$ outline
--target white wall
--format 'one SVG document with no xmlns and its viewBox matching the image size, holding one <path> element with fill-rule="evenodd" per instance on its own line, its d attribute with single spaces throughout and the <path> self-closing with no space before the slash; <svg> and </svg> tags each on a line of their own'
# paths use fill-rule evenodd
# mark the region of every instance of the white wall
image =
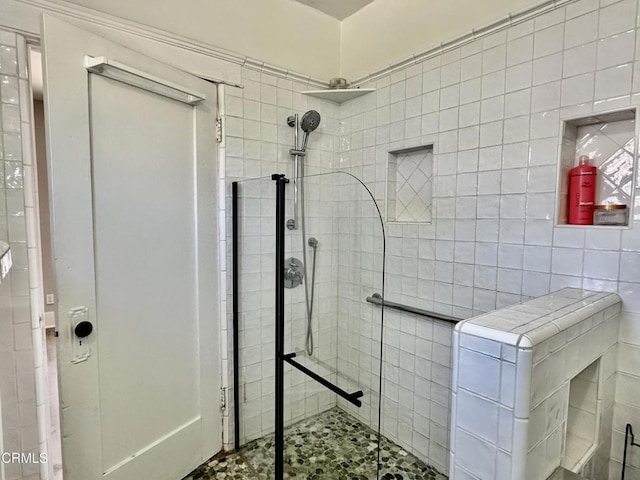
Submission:
<svg viewBox="0 0 640 480">
<path fill-rule="evenodd" d="M 356 79 L 436 46 L 440 43 L 482 27 L 505 17 L 509 14 L 540 2 L 529 0 L 485 0 L 481 1 L 455 0 L 376 0 L 344 20 L 341 25 L 341 75 L 349 80 Z"/>
<path fill-rule="evenodd" d="M 144 1 L 114 0 L 106 2 L 102 0 L 70 0 L 75 4 L 177 34 L 295 71 L 325 79 L 337 76 L 339 68 L 340 21 L 291 0 L 187 0 L 180 2 L 169 0 Z"/>
</svg>

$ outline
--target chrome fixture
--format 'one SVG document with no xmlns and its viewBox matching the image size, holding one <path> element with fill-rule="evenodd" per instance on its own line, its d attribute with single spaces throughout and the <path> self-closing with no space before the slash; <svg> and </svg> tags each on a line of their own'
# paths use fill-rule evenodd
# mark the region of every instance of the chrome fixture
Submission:
<svg viewBox="0 0 640 480">
<path fill-rule="evenodd" d="M 295 288 L 303 282 L 304 276 L 304 268 L 303 264 L 299 259 L 292 257 L 285 260 L 284 271 L 284 284 L 285 288 Z"/>
<path fill-rule="evenodd" d="M 412 306 L 385 300 L 383 298 L 379 293 L 373 293 L 373 296 L 366 297 L 366 302 L 376 305 L 424 316 L 430 318 L 452 323 L 454 324 L 459 322 L 463 319 L 438 313 Z"/>
<path fill-rule="evenodd" d="M 289 150 L 290 155 L 295 156 L 304 157 L 306 154 L 306 150 L 309 134 L 315 130 L 319 126 L 321 118 L 319 113 L 314 110 L 310 110 L 303 115 L 300 123 L 300 127 L 304 133 L 302 146 L 298 148 L 297 135 L 297 128 L 296 130 L 295 139 L 296 147 Z M 288 125 L 291 126 L 291 115 L 287 120 Z M 297 115 L 294 115 L 294 122 L 297 118 Z"/>
<path fill-rule="evenodd" d="M 338 77 L 334 77 L 329 80 L 329 89 L 344 89 L 348 88 L 348 83 L 346 79 L 344 78 Z"/>
<path fill-rule="evenodd" d="M 293 218 L 287 220 L 286 225 L 289 230 L 296 230 L 300 222 L 301 232 L 303 260 L 300 266 L 301 270 L 300 282 L 296 283 L 298 276 L 291 279 L 292 288 L 302 283 L 303 278 L 308 278 L 306 269 L 307 261 L 305 240 L 306 236 L 304 202 L 304 161 L 310 133 L 317 129 L 321 121 L 321 115 L 316 110 L 308 110 L 299 121 L 297 114 L 287 117 L 287 125 L 294 128 L 294 147 L 288 151 L 294 160 L 294 173 L 293 177 L 294 191 L 294 213 Z M 308 239 L 308 245 L 314 250 L 311 283 L 309 288 L 309 282 L 304 282 L 305 298 L 307 317 L 306 340 L 306 351 L 308 355 L 313 355 L 314 343 L 312 331 L 312 320 L 315 280 L 316 257 L 318 242 L 314 237 Z M 292 266 L 287 260 L 285 267 L 285 283 L 289 282 L 287 275 L 295 275 L 290 271 Z M 301 146 L 299 142 L 299 128 L 304 133 Z"/>
<path fill-rule="evenodd" d="M 294 164 L 294 172 L 293 176 L 294 188 L 294 208 L 293 219 L 287 220 L 287 229 L 293 230 L 298 228 L 298 213 L 299 209 L 298 205 L 301 194 L 299 191 L 303 188 L 301 179 L 304 175 L 304 167 L 301 161 L 306 155 L 306 149 L 308 142 L 309 134 L 319 126 L 321 118 L 320 114 L 314 110 L 310 110 L 303 115 L 300 121 L 297 114 L 287 117 L 287 125 L 294 128 L 294 147 L 288 151 L 293 158 Z M 299 145 L 299 128 L 304 132 L 302 145 Z"/>
<path fill-rule="evenodd" d="M 314 343 L 311 323 L 313 310 L 314 300 L 315 281 L 317 248 L 319 243 L 317 239 L 313 237 L 309 237 L 308 244 L 313 250 L 313 259 L 312 268 L 311 287 L 310 294 L 307 286 L 308 282 L 305 282 L 305 297 L 307 309 L 307 321 L 305 347 L 308 355 L 313 355 Z M 303 251 L 307 251 L 306 250 L 303 243 Z M 304 230 L 304 220 L 303 222 L 303 232 Z M 304 256 L 306 263 L 306 253 Z M 302 238 L 304 239 L 304 233 Z"/>
</svg>

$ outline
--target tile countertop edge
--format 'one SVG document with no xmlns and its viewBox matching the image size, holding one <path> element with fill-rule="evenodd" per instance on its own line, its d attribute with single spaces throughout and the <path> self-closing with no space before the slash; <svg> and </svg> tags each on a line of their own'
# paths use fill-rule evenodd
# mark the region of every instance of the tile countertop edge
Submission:
<svg viewBox="0 0 640 480">
<path fill-rule="evenodd" d="M 568 329 L 622 301 L 617 293 L 601 292 L 579 289 L 564 288 L 521 304 L 525 309 L 528 303 L 540 298 L 556 295 L 564 297 L 575 298 L 578 302 L 582 301 L 582 305 L 557 317 L 550 315 L 547 322 L 524 333 L 515 333 L 474 323 L 482 318 L 487 318 L 505 309 L 501 309 L 459 322 L 455 327 L 458 332 L 472 335 L 525 349 L 530 349 L 559 333 Z"/>
<path fill-rule="evenodd" d="M 521 335 L 476 324 L 470 321 L 464 321 L 458 323 L 455 328 L 458 332 L 475 336 L 482 338 L 496 341 L 500 343 L 515 346 L 517 347 L 520 340 Z"/>
<path fill-rule="evenodd" d="M 614 305 L 618 303 L 623 303 L 620 297 L 617 293 L 609 292 L 602 292 L 603 296 L 597 299 L 592 303 L 583 306 L 579 308 L 576 312 L 584 319 L 603 311 L 609 307 Z"/>
</svg>

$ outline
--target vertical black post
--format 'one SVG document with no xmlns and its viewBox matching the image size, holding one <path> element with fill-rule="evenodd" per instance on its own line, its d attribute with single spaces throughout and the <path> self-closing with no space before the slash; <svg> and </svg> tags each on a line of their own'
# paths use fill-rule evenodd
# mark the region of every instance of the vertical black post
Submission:
<svg viewBox="0 0 640 480">
<path fill-rule="evenodd" d="M 239 310 L 239 293 L 238 282 L 239 276 L 238 253 L 239 249 L 238 240 L 238 182 L 232 182 L 232 277 L 233 299 L 233 366 L 234 376 L 233 380 L 234 396 L 234 446 L 236 451 L 240 449 L 240 415 L 239 384 Z"/>
<path fill-rule="evenodd" d="M 275 267 L 275 362 L 275 473 L 274 480 L 284 480 L 284 353 L 284 277 L 285 233 L 285 185 L 288 181 L 283 174 L 274 174 L 271 179 L 276 181 L 276 209 L 275 234 L 276 238 Z"/>
</svg>

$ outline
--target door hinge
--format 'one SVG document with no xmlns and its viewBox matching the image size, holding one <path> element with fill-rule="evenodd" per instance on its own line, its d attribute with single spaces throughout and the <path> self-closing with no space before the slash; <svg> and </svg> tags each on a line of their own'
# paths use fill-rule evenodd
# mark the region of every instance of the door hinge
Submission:
<svg viewBox="0 0 640 480">
<path fill-rule="evenodd" d="M 218 117 L 216 120 L 216 138 L 218 143 L 222 143 L 223 133 L 222 134 L 223 126 L 223 122 L 222 117 Z"/>
<path fill-rule="evenodd" d="M 227 406 L 227 387 L 220 387 L 220 410 L 224 412 L 226 410 Z"/>
</svg>

